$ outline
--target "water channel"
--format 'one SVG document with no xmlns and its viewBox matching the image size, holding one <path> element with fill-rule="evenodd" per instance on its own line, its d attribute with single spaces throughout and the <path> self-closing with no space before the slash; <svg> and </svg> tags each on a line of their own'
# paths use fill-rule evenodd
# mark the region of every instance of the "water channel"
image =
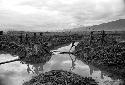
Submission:
<svg viewBox="0 0 125 85">
<path fill-rule="evenodd" d="M 44 64 L 29 65 L 29 66 L 25 64 L 20 63 L 19 61 L 9 63 L 1 65 L 0 66 L 0 85 L 22 85 L 23 83 L 24 82 L 29 80 L 34 76 L 42 72 L 45 72 L 53 70 L 58 70 L 60 69 L 70 71 L 70 69 L 72 66 L 72 62 L 70 56 L 67 54 L 58 54 L 58 52 L 55 52 L 51 59 L 45 64 L 43 65 Z M 88 65 L 80 60 L 76 60 L 75 65 L 76 63 L 75 69 L 73 70 L 71 70 L 77 74 L 81 75 L 85 77 L 91 77 L 97 81 L 98 83 L 99 81 L 99 85 L 115 85 L 119 85 L 120 80 L 113 80 L 112 78 L 108 77 L 108 75 L 103 71 L 101 71 L 97 68 L 96 68 L 93 66 Z M 15 57 L 14 57 L 8 54 L 1 54 L 0 57 L 0 62 L 6 61 L 8 60 L 12 60 L 18 57 L 19 56 Z M 71 46 L 71 43 L 70 45 L 61 47 L 56 50 L 57 51 L 65 52 L 69 51 L 69 50 Z M 76 56 L 71 55 L 72 58 L 75 58 Z M 73 48 L 71 51 L 72 51 L 75 49 Z M 77 45 L 78 43 L 79 42 L 75 43 Z M 113 81 L 113 84 L 112 83 Z"/>
</svg>

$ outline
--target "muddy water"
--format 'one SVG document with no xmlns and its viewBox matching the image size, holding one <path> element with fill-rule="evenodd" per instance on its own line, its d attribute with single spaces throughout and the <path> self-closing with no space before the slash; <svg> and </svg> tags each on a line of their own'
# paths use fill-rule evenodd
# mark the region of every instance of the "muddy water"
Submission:
<svg viewBox="0 0 125 85">
<path fill-rule="evenodd" d="M 70 56 L 73 58 L 73 60 L 76 56 L 71 55 L 69 56 L 68 54 L 57 54 L 60 52 L 55 52 L 51 59 L 45 64 L 43 65 L 44 64 L 29 65 L 29 66 L 25 64 L 23 64 L 18 61 L 2 65 L 0 65 L 0 85 L 22 85 L 22 83 L 29 80 L 34 76 L 40 73 L 52 70 L 56 70 L 61 69 L 65 70 L 70 71 L 70 69 L 72 66 L 72 62 Z M 99 85 L 119 85 L 120 80 L 114 80 L 109 77 L 108 76 L 105 72 L 101 71 L 98 69 L 92 66 L 90 66 L 79 60 L 76 60 L 75 64 L 75 69 L 73 70 L 71 70 L 77 74 L 81 75 L 85 77 L 93 77 L 98 83 L 99 81 Z M 6 54 L 1 54 L 0 57 L 0 62 L 8 60 L 12 60 L 13 59 L 18 58 L 18 56 L 16 57 L 14 57 L 8 54 L 4 55 Z M 59 51 L 64 52 L 69 51 L 69 50 L 71 46 L 71 43 L 70 45 L 63 47 L 62 47 L 56 50 Z M 75 49 L 73 48 L 71 51 L 72 51 Z M 76 45 L 78 44 L 77 42 Z"/>
</svg>

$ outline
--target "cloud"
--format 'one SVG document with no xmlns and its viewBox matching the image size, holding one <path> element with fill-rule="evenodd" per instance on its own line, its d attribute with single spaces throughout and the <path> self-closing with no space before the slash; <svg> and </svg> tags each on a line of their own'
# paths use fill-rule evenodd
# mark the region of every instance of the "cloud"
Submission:
<svg viewBox="0 0 125 85">
<path fill-rule="evenodd" d="M 69 5 L 65 6 L 63 7 L 65 8 L 61 8 L 61 6 L 56 8 L 58 9 L 59 7 L 59 11 L 60 9 L 62 13 L 63 11 L 63 14 L 68 14 L 72 16 L 78 23 L 83 24 L 81 23 L 85 24 L 88 24 L 87 20 L 88 21 L 92 21 L 90 22 L 97 20 L 101 20 L 105 21 L 106 20 L 110 20 L 110 19 L 119 17 L 119 15 L 123 14 L 124 9 L 124 5 L 122 0 L 86 0 L 88 1 L 82 0 L 84 1 L 79 0 L 79 2 L 74 4 L 70 5 L 70 8 Z"/>
<path fill-rule="evenodd" d="M 97 24 L 105 22 L 110 21 L 121 18 L 124 18 L 125 14 L 124 16 L 125 5 L 124 7 L 125 1 L 123 0 L 10 0 L 0 0 L 1 1 L 0 6 L 0 23 L 15 24 L 28 25 L 32 26 L 28 30 L 31 28 L 33 29 L 33 28 L 37 30 L 46 30 L 44 29 L 50 30 L 54 29 L 53 30 L 69 28 L 73 28 L 74 26 L 83 25 L 90 25 Z"/>
</svg>

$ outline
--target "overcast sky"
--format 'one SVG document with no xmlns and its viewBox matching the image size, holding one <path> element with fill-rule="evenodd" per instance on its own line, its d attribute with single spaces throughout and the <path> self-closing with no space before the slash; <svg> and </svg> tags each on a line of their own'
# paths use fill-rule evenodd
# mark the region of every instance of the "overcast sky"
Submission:
<svg viewBox="0 0 125 85">
<path fill-rule="evenodd" d="M 124 0 L 0 0 L 0 21 L 1 27 L 4 27 L 4 29 L 12 29 L 21 30 L 19 29 L 26 30 L 36 30 L 40 31 L 45 30 L 55 30 L 66 29 L 84 25 L 86 26 L 95 24 L 99 24 L 101 23 L 119 19 L 122 18 L 124 18 L 125 14 L 125 8 L 124 4 L 125 4 Z M 23 29 L 20 25 L 23 25 L 24 27 Z M 27 27 L 30 26 L 30 28 Z M 21 28 L 16 28 L 19 27 Z"/>
</svg>

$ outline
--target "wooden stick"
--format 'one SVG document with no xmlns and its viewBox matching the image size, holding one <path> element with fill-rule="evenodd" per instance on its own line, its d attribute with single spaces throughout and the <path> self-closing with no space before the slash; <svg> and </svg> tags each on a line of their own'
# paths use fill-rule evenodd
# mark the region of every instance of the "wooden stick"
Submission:
<svg viewBox="0 0 125 85">
<path fill-rule="evenodd" d="M 9 63 L 21 60 L 22 59 L 16 59 L 12 60 L 3 62 L 0 63 L 0 65 L 3 64 Z"/>
<path fill-rule="evenodd" d="M 72 52 L 61 52 L 58 54 L 70 54 L 74 55 L 74 53 Z"/>
</svg>

